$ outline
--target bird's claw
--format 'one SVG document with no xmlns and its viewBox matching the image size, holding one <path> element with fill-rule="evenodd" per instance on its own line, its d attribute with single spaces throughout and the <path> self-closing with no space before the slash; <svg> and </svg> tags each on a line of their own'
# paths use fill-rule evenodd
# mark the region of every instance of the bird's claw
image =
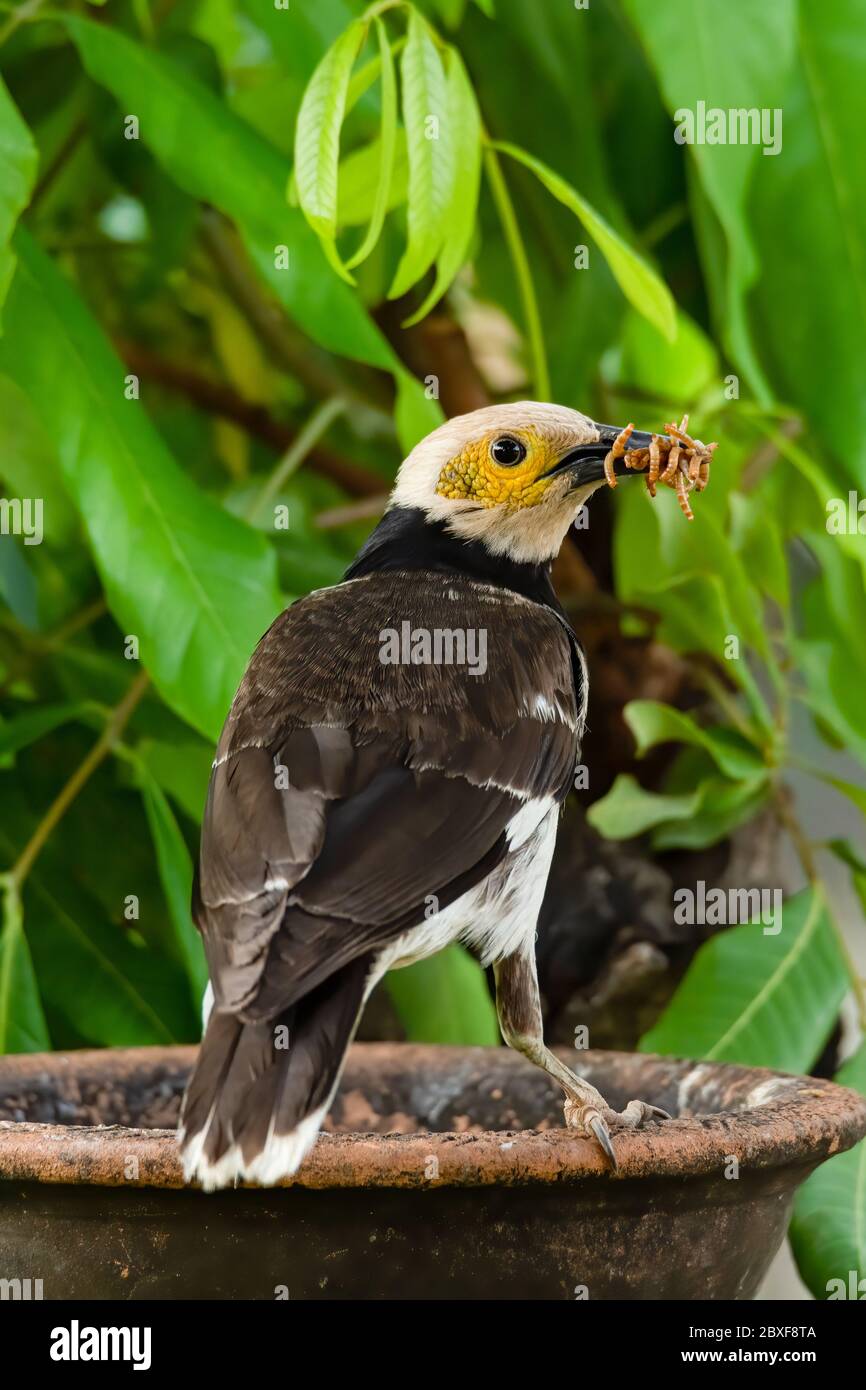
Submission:
<svg viewBox="0 0 866 1390">
<path fill-rule="evenodd" d="M 670 1120 L 671 1116 L 668 1112 L 657 1106 L 638 1100 L 632 1100 L 617 1117 L 626 1128 L 638 1128 L 649 1118 L 656 1118 Z"/>
<path fill-rule="evenodd" d="M 596 1112 L 587 1122 L 599 1143 L 607 1155 L 615 1170 L 618 1166 L 617 1159 L 608 1127 L 601 1115 Z"/>
<path fill-rule="evenodd" d="M 623 1127 L 631 1129 L 641 1127 L 648 1118 L 671 1119 L 669 1113 L 657 1106 L 638 1100 L 631 1100 L 621 1113 L 606 1108 L 604 1115 L 593 1102 L 585 1103 L 570 1098 L 565 1101 L 564 1110 L 566 1125 L 570 1128 L 593 1134 L 616 1170 L 618 1164 L 607 1119 L 616 1120 Z"/>
</svg>

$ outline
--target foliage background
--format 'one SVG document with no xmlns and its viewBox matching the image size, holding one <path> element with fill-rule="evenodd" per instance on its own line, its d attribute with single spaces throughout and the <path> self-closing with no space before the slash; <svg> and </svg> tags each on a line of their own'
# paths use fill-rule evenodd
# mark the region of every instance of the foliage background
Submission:
<svg viewBox="0 0 866 1390">
<path fill-rule="evenodd" d="M 607 839 L 638 842 L 642 855 L 679 866 L 769 819 L 798 859 L 782 933 L 733 926 L 705 943 L 642 1046 L 805 1071 L 817 1064 L 843 1008 L 849 1054 L 863 1025 L 864 781 L 864 535 L 828 528 L 827 502 L 866 490 L 866 165 L 858 155 L 866 81 L 866 41 L 857 0 L 793 1 L 594 0 L 583 10 L 561 0 L 378 4 L 366 29 L 349 28 L 365 7 L 350 0 L 111 0 L 105 5 L 0 4 L 0 471 L 5 497 L 44 499 L 44 544 L 0 535 L 0 852 L 6 864 L 0 958 L 0 1051 L 194 1040 L 204 968 L 186 904 L 213 742 L 255 640 L 288 599 L 337 580 L 372 523 L 402 454 L 443 416 L 497 399 L 547 396 L 604 420 L 652 428 L 688 409 L 698 434 L 721 441 L 712 484 L 687 526 L 669 494 L 650 505 L 639 486 L 594 501 L 590 529 L 564 557 L 557 580 L 579 626 L 603 613 L 619 650 L 642 655 L 618 689 L 615 723 L 593 722 L 585 758 L 601 770 L 573 813 Z M 866 1272 L 864 1146 L 811 1179 L 794 1230 L 802 1271 L 819 1297 L 836 1267 Z M 455 951 L 394 979 L 391 999 L 409 1036 L 482 1041 L 495 1037 L 487 988 L 473 961 Z M 767 158 L 756 145 L 680 147 L 673 139 L 673 112 L 698 103 L 783 110 L 783 151 Z M 848 807 L 839 833 L 812 833 L 808 806 L 830 788 Z M 866 1088 L 863 1046 L 846 1066 L 847 1082 Z M 434 107 L 443 118 L 439 141 L 424 143 L 423 122 Z M 847 896 L 827 891 L 833 863 L 851 877 Z M 740 660 L 724 659 L 729 636 L 740 639 Z"/>
</svg>

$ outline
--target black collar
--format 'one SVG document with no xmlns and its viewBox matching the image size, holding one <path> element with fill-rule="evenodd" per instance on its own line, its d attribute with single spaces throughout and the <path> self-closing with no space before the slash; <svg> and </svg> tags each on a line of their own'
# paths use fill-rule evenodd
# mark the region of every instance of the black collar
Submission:
<svg viewBox="0 0 866 1390">
<path fill-rule="evenodd" d="M 387 511 L 346 572 L 344 579 L 354 579 L 374 572 L 421 570 L 461 574 L 485 583 L 508 589 L 552 609 L 560 616 L 565 617 L 550 580 L 550 564 L 530 564 L 491 554 L 482 542 L 461 540 L 448 531 L 443 522 L 429 520 L 420 508 L 408 508 L 397 506 Z"/>
</svg>

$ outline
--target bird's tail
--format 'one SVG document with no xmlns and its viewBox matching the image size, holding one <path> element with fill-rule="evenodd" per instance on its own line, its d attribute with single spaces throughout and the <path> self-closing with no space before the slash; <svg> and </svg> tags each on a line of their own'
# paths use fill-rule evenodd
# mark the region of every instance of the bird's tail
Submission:
<svg viewBox="0 0 866 1390">
<path fill-rule="evenodd" d="M 270 1185 L 295 1172 L 314 1144 L 337 1084 L 347 1048 L 353 1036 L 362 1007 L 371 960 L 367 956 L 350 962 L 275 1019 L 245 1022 L 233 1014 L 212 1010 L 183 1105 L 178 1133 L 186 1181 L 197 1180 L 209 1191 L 243 1179 Z"/>
</svg>

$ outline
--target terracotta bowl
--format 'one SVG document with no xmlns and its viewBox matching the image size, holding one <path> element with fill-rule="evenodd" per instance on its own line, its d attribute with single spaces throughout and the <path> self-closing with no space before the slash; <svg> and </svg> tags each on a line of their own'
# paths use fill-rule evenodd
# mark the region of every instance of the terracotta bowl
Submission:
<svg viewBox="0 0 866 1390">
<path fill-rule="evenodd" d="M 451 1048 L 401 1044 L 355 1044 L 326 1132 L 294 1180 L 271 1190 L 246 1187 L 210 1194 L 184 1187 L 172 1131 L 195 1049 L 179 1047 L 0 1057 L 0 1278 L 40 1280 L 44 1298 L 365 1298 L 746 1299 L 754 1294 L 784 1235 L 795 1189 L 821 1161 L 855 1144 L 866 1132 L 866 1101 L 829 1082 L 737 1066 L 605 1052 L 571 1053 L 569 1060 L 620 1109 L 632 1096 L 656 1102 L 676 1118 L 615 1136 L 620 1168 L 614 1173 L 594 1143 L 563 1130 L 561 1096 L 541 1072 L 507 1049 Z"/>
</svg>

